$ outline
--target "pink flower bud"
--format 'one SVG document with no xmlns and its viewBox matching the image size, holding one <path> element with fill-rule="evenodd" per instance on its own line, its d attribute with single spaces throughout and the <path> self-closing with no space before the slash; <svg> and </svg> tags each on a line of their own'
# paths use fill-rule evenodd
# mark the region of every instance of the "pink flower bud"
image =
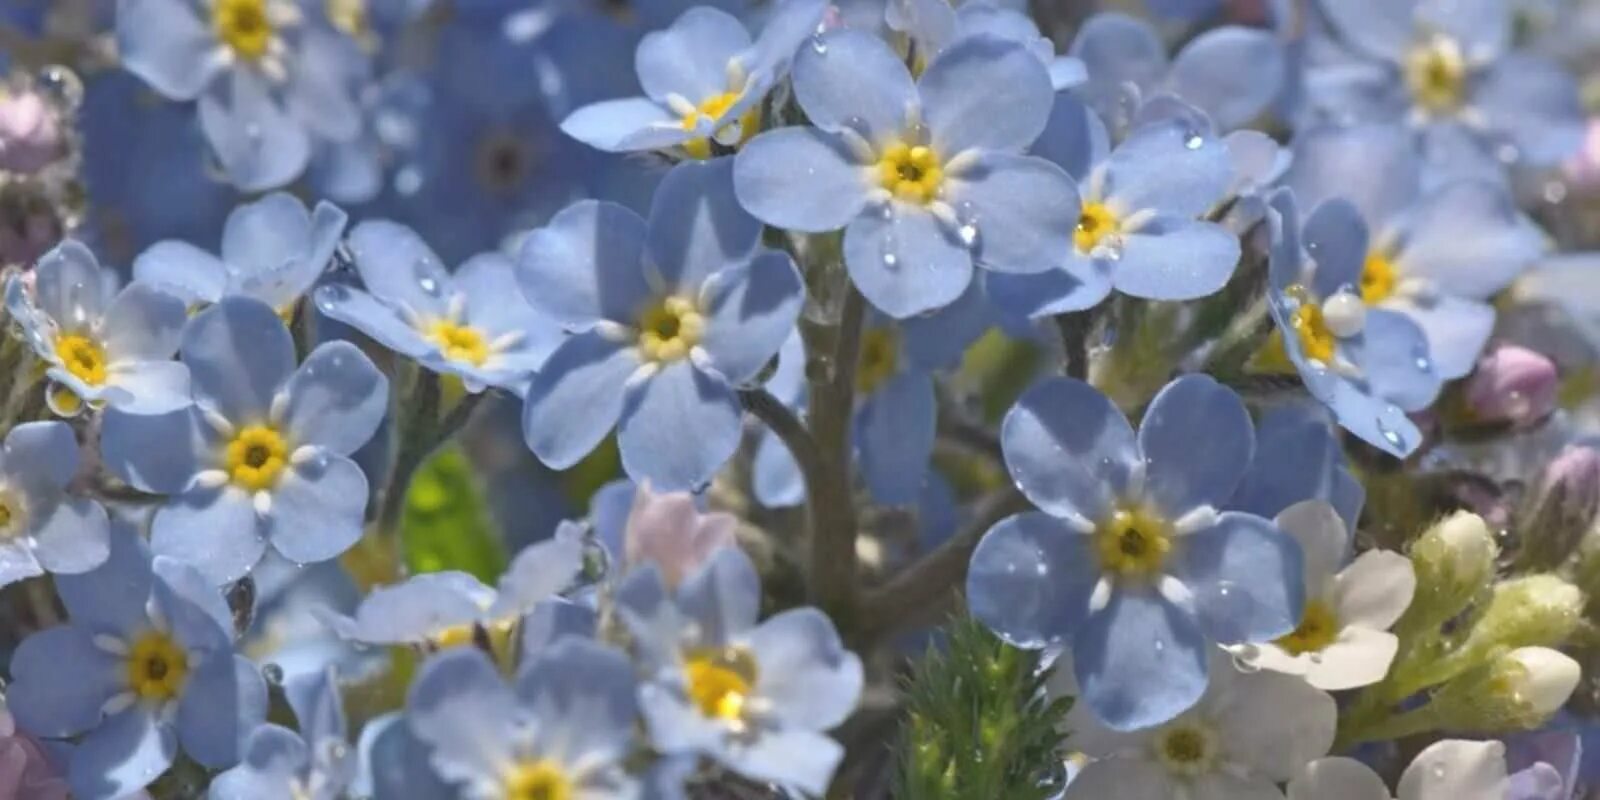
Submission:
<svg viewBox="0 0 1600 800">
<path fill-rule="evenodd" d="M 63 139 L 57 116 L 46 100 L 36 93 L 28 91 L 7 95 L 0 90 L 0 169 L 26 174 L 34 173 L 59 158 L 63 151 Z"/>
<path fill-rule="evenodd" d="M 65 800 L 69 797 L 68 786 L 57 768 L 48 758 L 40 746 L 28 736 L 16 730 L 13 718 L 0 703 L 0 796 L 14 800 Z"/>
<path fill-rule="evenodd" d="M 1467 401 L 1473 413 L 1482 421 L 1508 422 L 1515 426 L 1525 426 L 1541 420 L 1555 409 L 1558 384 L 1557 370 L 1552 361 L 1540 353 L 1514 345 L 1502 345 L 1483 355 L 1466 387 Z"/>
<path fill-rule="evenodd" d="M 675 586 L 685 577 L 693 573 L 720 547 L 734 545 L 737 518 L 730 514 L 717 512 L 703 514 L 696 508 L 694 498 L 688 493 L 657 494 L 642 486 L 636 494 L 624 532 L 624 560 L 635 565 L 651 562 L 657 565 L 669 586 Z"/>
</svg>

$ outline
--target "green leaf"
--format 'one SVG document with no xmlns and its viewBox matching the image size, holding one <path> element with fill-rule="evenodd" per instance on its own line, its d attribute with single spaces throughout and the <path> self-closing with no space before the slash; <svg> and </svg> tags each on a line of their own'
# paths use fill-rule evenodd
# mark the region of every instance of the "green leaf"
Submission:
<svg viewBox="0 0 1600 800">
<path fill-rule="evenodd" d="M 496 581 L 505 568 L 507 559 L 470 464 L 458 448 L 451 447 L 442 450 L 418 469 L 408 490 L 401 523 L 404 562 L 412 573 L 458 570 L 469 573 L 488 583 Z"/>
</svg>

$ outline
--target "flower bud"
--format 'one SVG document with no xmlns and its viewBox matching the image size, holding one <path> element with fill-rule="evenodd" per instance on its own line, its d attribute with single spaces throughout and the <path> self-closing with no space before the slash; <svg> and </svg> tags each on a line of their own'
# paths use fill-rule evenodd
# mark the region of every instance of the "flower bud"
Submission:
<svg viewBox="0 0 1600 800">
<path fill-rule="evenodd" d="M 1416 597 L 1406 617 L 1417 629 L 1439 624 L 1462 611 L 1476 594 L 1485 588 L 1492 577 L 1497 550 L 1487 523 L 1478 515 L 1464 511 L 1455 513 L 1432 526 L 1415 542 L 1410 554 L 1417 578 Z"/>
<path fill-rule="evenodd" d="M 1431 705 L 1439 726 L 1463 732 L 1494 733 L 1535 728 L 1542 724 L 1571 697 L 1581 677 L 1581 669 L 1575 660 L 1554 649 L 1542 647 L 1523 647 L 1504 653 L 1487 665 L 1473 669 L 1442 687 L 1435 693 Z"/>
<path fill-rule="evenodd" d="M 1505 422 L 1517 427 L 1524 427 L 1543 419 L 1555 409 L 1559 379 L 1556 367 L 1550 359 L 1535 351 L 1514 345 L 1502 345 L 1482 356 L 1466 386 L 1467 403 L 1475 417 L 1481 422 Z"/>
<path fill-rule="evenodd" d="M 1549 574 L 1540 574 L 1505 581 L 1496 585 L 1490 603 L 1470 635 L 1469 645 L 1481 648 L 1555 646 L 1565 641 L 1579 623 L 1584 603 L 1583 594 L 1577 587 L 1562 578 Z"/>
<path fill-rule="evenodd" d="M 1526 647 L 1511 651 L 1495 662 L 1493 672 L 1505 681 L 1502 691 L 1506 692 L 1513 701 L 1521 704 L 1535 721 L 1531 727 L 1561 708 L 1573 694 L 1581 677 L 1581 668 L 1574 659 L 1556 650 L 1543 647 Z"/>
<path fill-rule="evenodd" d="M 1592 526 L 1600 509 L 1600 452 L 1590 446 L 1569 446 L 1546 467 L 1519 525 L 1525 542 L 1523 551 L 1518 557 L 1518 566 L 1527 569 L 1552 569 L 1565 562 Z"/>
<path fill-rule="evenodd" d="M 44 98 L 31 90 L 7 94 L 0 88 L 0 169 L 18 173 L 29 174 L 36 172 L 60 157 L 65 149 L 57 114 Z"/>
</svg>

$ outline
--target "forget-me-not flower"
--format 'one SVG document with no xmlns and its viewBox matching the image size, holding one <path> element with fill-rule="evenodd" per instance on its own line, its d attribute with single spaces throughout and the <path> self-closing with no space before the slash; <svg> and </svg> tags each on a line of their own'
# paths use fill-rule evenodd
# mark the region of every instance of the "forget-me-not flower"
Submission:
<svg viewBox="0 0 1600 800">
<path fill-rule="evenodd" d="M 235 653 L 233 621 L 227 605 L 213 584 L 185 562 L 163 557 L 152 558 L 135 529 L 118 525 L 108 561 L 96 569 L 80 575 L 57 576 L 55 585 L 71 621 L 27 637 L 13 655 L 8 700 L 20 726 L 34 735 L 51 738 L 82 736 L 69 758 L 68 777 L 76 797 L 93 800 L 123 797 L 144 787 L 172 764 L 180 750 L 205 767 L 222 768 L 236 763 L 243 738 L 264 721 L 268 694 L 261 674 L 249 660 Z"/>
<path fill-rule="evenodd" d="M 1429 354 L 1441 379 L 1456 379 L 1470 372 L 1494 327 L 1496 313 L 1488 301 L 1536 260 L 1544 249 L 1543 234 L 1518 209 L 1507 188 L 1478 179 L 1457 179 L 1425 191 L 1420 160 L 1411 136 L 1397 125 L 1363 125 L 1343 128 L 1317 128 L 1298 133 L 1286 182 L 1310 219 L 1317 216 L 1323 202 L 1343 197 L 1358 213 L 1328 218 L 1329 229 L 1306 229 L 1308 247 L 1352 249 L 1363 260 L 1357 290 L 1366 306 L 1403 313 L 1421 328 L 1427 337 Z"/>
<path fill-rule="evenodd" d="M 133 262 L 134 281 L 156 286 L 193 306 L 217 303 L 223 296 L 240 295 L 257 298 L 289 317 L 301 297 L 309 291 L 329 265 L 345 228 L 347 214 L 328 202 L 319 202 L 310 214 L 302 202 L 287 193 L 277 192 L 232 210 L 223 228 L 220 257 L 181 240 L 163 240 L 146 249 Z"/>
<path fill-rule="evenodd" d="M 823 732 L 840 724 L 854 709 L 862 689 L 862 662 L 844 647 L 830 619 L 816 608 L 794 608 L 758 623 L 761 600 L 759 576 L 741 549 L 725 546 L 674 591 L 668 589 L 656 567 L 647 566 L 624 579 L 617 591 L 618 612 L 630 631 L 645 667 L 639 703 L 655 749 L 669 755 L 702 754 L 746 777 L 792 787 L 811 795 L 823 794 L 844 750 Z"/>
<path fill-rule="evenodd" d="M 437 777 L 456 788 L 458 796 L 499 800 L 523 800 L 527 798 L 633 798 L 639 786 L 625 770 L 623 761 L 633 752 L 634 728 L 638 707 L 633 667 L 622 653 L 586 639 L 568 637 L 551 645 L 523 667 L 509 686 L 492 661 L 477 648 L 458 648 L 438 654 L 424 664 L 410 690 L 404 711 L 411 735 L 429 748 L 427 759 Z"/>
<path fill-rule="evenodd" d="M 732 193 L 732 159 L 682 163 L 669 172 L 654 195 L 648 224 L 626 208 L 603 202 L 580 201 L 528 236 L 520 255 L 518 275 L 527 301 L 574 332 L 556 348 L 528 387 L 523 433 L 531 450 L 549 467 L 568 468 L 594 448 L 614 425 L 618 429 L 622 463 L 630 477 L 665 492 L 703 486 L 733 453 L 739 442 L 741 409 L 734 387 L 755 378 L 792 330 L 804 299 L 801 278 L 789 255 L 756 247 L 761 225 L 740 208 Z"/>
<path fill-rule="evenodd" d="M 1292 191 L 1281 190 L 1272 196 L 1267 219 L 1272 238 L 1267 299 L 1276 329 L 1260 360 L 1264 368 L 1297 371 L 1310 393 L 1330 409 L 1341 426 L 1371 444 L 1403 458 L 1421 443 L 1420 432 L 1404 411 L 1425 408 L 1438 394 L 1441 382 L 1422 329 L 1402 313 L 1382 308 L 1367 308 L 1359 289 L 1366 255 L 1364 243 L 1342 240 L 1357 212 L 1349 202 L 1338 198 L 1322 203 L 1301 232 L 1298 208 Z"/>
<path fill-rule="evenodd" d="M 368 494 L 367 479 L 348 455 L 371 439 L 388 407 L 388 381 L 359 349 L 347 342 L 330 342 L 317 347 L 296 370 L 292 337 L 272 307 L 249 297 L 227 297 L 195 317 L 183 331 L 182 358 L 193 375 L 193 405 L 168 414 L 147 416 L 107 412 L 102 440 L 103 457 L 109 471 L 141 490 L 171 495 L 152 520 L 152 550 L 193 563 L 209 579 L 220 584 L 242 577 L 259 561 L 269 544 L 293 563 L 325 561 L 347 550 L 360 537 Z"/>
<path fill-rule="evenodd" d="M 59 574 L 78 574 L 99 566 L 109 554 L 109 522 L 105 509 L 92 499 L 67 495 L 64 490 L 79 468 L 79 447 L 72 429 L 63 422 L 46 421 L 20 424 L 8 431 L 0 452 L 0 586 L 47 572 Z"/>
<path fill-rule="evenodd" d="M 340 285 L 323 286 L 316 295 L 319 309 L 331 317 L 351 325 L 391 349 L 436 372 L 460 377 L 471 392 L 491 385 L 518 391 L 562 339 L 559 327 L 534 310 L 520 295 L 511 258 L 492 252 L 474 256 L 453 273 L 446 271 L 438 257 L 414 231 L 392 221 L 376 220 L 359 223 L 349 236 L 349 247 L 366 290 Z"/>
<path fill-rule="evenodd" d="M 139 414 L 160 414 L 188 404 L 189 374 L 183 365 L 172 361 L 186 317 L 182 301 L 149 286 L 130 285 L 118 292 L 87 246 L 69 239 L 41 257 L 34 270 L 31 294 L 18 275 L 6 287 L 6 308 L 19 324 L 37 356 L 48 364 L 46 374 L 54 384 L 48 395 L 52 410 L 66 417 L 75 414 L 86 404 L 96 407 L 104 405 Z"/>
<path fill-rule="evenodd" d="M 208 788 L 209 800 L 338 800 L 353 779 L 356 769 L 356 755 L 348 742 L 347 723 L 338 681 L 330 669 L 288 683 L 284 690 L 299 727 L 298 732 L 275 724 L 264 724 L 250 733 L 240 753 L 240 763 L 215 777 Z"/>
<path fill-rule="evenodd" d="M 119 0 L 116 14 L 119 51 L 124 66 L 169 99 L 197 100 L 201 125 L 230 181 L 244 191 L 260 191 L 284 185 L 301 174 L 310 157 L 312 137 L 345 141 L 359 134 L 360 117 L 344 64 L 363 58 L 352 41 L 331 27 L 306 18 L 309 11 L 293 0 Z"/>
<path fill-rule="evenodd" d="M 824 34 L 799 51 L 793 73 L 794 96 L 814 127 L 786 127 L 764 133 L 749 142 L 737 156 L 735 180 L 740 202 L 765 223 L 795 232 L 820 233 L 844 228 L 843 253 L 851 279 L 870 303 L 894 318 L 904 318 L 948 305 L 964 293 L 972 280 L 974 264 L 1003 272 L 1038 272 L 1063 265 L 1068 257 L 1080 205 L 1071 179 L 1053 163 L 1021 154 L 1043 132 L 1054 92 L 1047 69 L 1024 46 L 988 35 L 965 37 L 938 55 L 916 81 L 892 49 L 875 35 L 841 29 Z"/>
<path fill-rule="evenodd" d="M 971 613 L 1003 637 L 1020 646 L 1068 645 L 1084 705 L 1115 730 L 1130 730 L 1162 723 L 1193 706 L 1207 687 L 1207 656 L 1214 642 L 1228 644 L 1268 640 L 1290 632 L 1302 614 L 1302 557 L 1298 545 L 1269 520 L 1244 512 L 1222 510 L 1250 462 L 1254 433 L 1243 402 L 1230 390 L 1203 375 L 1188 375 L 1170 383 L 1153 398 L 1137 434 L 1110 400 L 1086 383 L 1068 378 L 1047 379 L 1026 391 L 1002 423 L 1001 438 L 1008 470 L 1025 495 L 1043 510 L 1014 515 L 993 526 L 974 551 L 966 583 Z"/>
</svg>

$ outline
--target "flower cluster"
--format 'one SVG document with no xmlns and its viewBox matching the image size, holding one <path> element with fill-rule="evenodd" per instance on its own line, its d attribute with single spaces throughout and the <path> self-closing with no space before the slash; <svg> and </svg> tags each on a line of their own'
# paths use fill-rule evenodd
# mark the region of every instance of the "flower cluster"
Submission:
<svg viewBox="0 0 1600 800">
<path fill-rule="evenodd" d="M 0 675 L 0 796 L 26 798 L 669 800 L 709 797 L 1087 800 L 1579 800 L 1599 790 L 1600 687 L 1584 669 L 1600 660 L 1600 150 L 1600 49 L 1590 31 L 1600 0 L 1179 0 L 1034 5 L 1014 0 L 547 0 L 53 0 L 0 7 Z"/>
</svg>

